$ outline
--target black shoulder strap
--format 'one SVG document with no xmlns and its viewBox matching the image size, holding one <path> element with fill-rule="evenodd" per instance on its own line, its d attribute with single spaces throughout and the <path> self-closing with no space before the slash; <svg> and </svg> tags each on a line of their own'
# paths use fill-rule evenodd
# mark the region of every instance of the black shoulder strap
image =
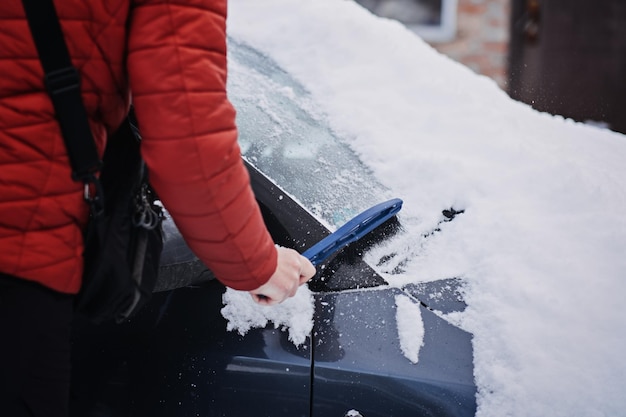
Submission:
<svg viewBox="0 0 626 417">
<path fill-rule="evenodd" d="M 88 121 L 86 110 L 81 98 L 79 72 L 72 64 L 54 5 L 52 0 L 22 0 L 27 19 L 39 56 L 45 75 L 44 79 L 45 85 L 53 103 L 55 111 L 65 143 L 73 173 L 73 178 L 88 183 L 94 178 L 93 174 L 100 169 L 101 163 Z"/>
</svg>

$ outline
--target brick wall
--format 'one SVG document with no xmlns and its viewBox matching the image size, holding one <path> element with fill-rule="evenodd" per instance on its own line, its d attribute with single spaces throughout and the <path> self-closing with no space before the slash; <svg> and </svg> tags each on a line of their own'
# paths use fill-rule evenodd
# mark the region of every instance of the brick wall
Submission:
<svg viewBox="0 0 626 417">
<path fill-rule="evenodd" d="M 467 66 L 476 72 L 493 78 L 502 88 L 506 90 L 508 48 L 510 23 L 510 7 L 511 0 L 458 0 L 457 31 L 455 39 L 449 42 L 436 43 L 432 42 L 432 46 L 442 53 Z"/>
</svg>

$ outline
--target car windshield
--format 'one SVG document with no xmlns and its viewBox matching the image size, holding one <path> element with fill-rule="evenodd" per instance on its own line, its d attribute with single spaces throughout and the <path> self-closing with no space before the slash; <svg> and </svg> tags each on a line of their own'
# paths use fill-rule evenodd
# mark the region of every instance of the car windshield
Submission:
<svg viewBox="0 0 626 417">
<path fill-rule="evenodd" d="M 309 94 L 301 85 L 266 56 L 251 48 L 229 39 L 229 71 L 228 94 L 237 110 L 237 122 L 239 130 L 239 141 L 244 158 L 313 214 L 328 225 L 336 228 L 360 212 L 390 196 L 389 192 L 381 185 L 349 146 L 338 138 L 325 123 L 323 116 L 316 112 L 315 105 Z"/>
</svg>

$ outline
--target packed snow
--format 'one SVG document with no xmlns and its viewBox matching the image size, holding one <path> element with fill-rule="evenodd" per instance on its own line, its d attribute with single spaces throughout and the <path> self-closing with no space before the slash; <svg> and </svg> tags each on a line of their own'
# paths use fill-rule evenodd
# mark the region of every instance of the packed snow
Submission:
<svg viewBox="0 0 626 417">
<path fill-rule="evenodd" d="M 420 305 L 416 303 L 406 295 L 398 295 L 396 298 L 396 318 L 400 347 L 403 353 L 412 363 L 416 364 L 419 359 L 419 352 L 424 343 L 424 326 L 421 317 Z"/>
<path fill-rule="evenodd" d="M 227 330 L 236 330 L 239 334 L 244 335 L 252 328 L 264 328 L 271 322 L 276 328 L 280 328 L 289 332 L 289 340 L 298 346 L 303 344 L 313 328 L 314 299 L 311 292 L 306 286 L 302 286 L 294 296 L 277 305 L 269 307 L 253 302 L 248 292 L 229 289 L 224 293 L 223 300 L 225 306 L 221 311 L 223 317 L 227 319 Z"/>
<path fill-rule="evenodd" d="M 319 0 L 308 2 L 293 0 L 230 0 L 228 34 L 268 55 L 307 88 L 326 116 L 331 127 L 345 139 L 384 184 L 405 202 L 400 216 L 407 232 L 370 251 L 365 257 L 374 265 L 385 253 L 396 252 L 398 262 L 409 259 L 401 275 L 388 274 L 396 266 L 392 263 L 377 268 L 394 286 L 457 277 L 465 282 L 464 298 L 468 306 L 463 312 L 449 313 L 446 318 L 473 335 L 475 381 L 478 388 L 478 416 L 626 416 L 626 303 L 622 302 L 626 288 L 626 215 L 626 136 L 539 112 L 510 99 L 495 83 L 442 56 L 399 23 L 376 17 L 350 0 Z M 251 298 L 227 292 L 225 309 L 232 329 L 242 332 L 271 323 L 288 329 L 292 342 L 301 344 L 311 328 L 312 298 L 303 286 L 298 301 L 272 313 L 246 310 Z M 406 311 L 404 300 L 398 300 L 398 337 L 407 339 L 407 358 L 418 361 L 420 337 L 413 310 Z M 465 212 L 441 226 L 442 232 L 425 239 L 422 235 L 437 225 L 443 209 L 452 207 Z"/>
</svg>

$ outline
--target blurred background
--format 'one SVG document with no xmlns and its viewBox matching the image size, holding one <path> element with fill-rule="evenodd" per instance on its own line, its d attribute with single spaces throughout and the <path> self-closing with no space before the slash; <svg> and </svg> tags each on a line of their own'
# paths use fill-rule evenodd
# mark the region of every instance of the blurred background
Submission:
<svg viewBox="0 0 626 417">
<path fill-rule="evenodd" d="M 354 0 L 377 15 L 398 20 L 419 35 L 434 48 L 475 71 L 491 78 L 514 99 L 524 102 L 539 110 L 626 133 L 626 0 Z"/>
</svg>

